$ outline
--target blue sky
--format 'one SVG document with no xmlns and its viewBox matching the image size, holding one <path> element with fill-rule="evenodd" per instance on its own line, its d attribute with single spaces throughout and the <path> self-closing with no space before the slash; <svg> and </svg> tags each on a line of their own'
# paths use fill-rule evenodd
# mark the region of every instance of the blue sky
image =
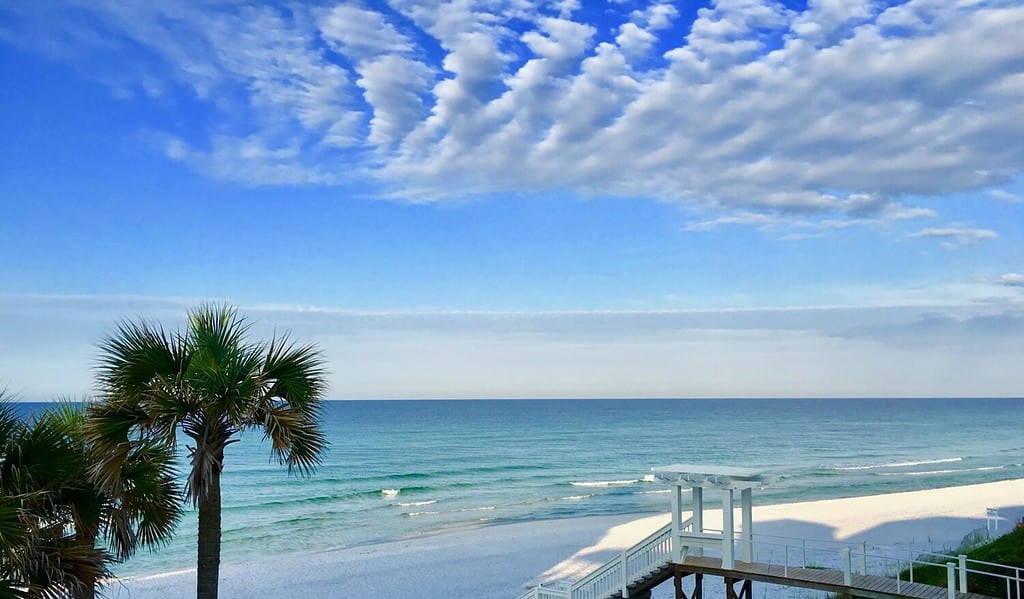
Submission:
<svg viewBox="0 0 1024 599">
<path fill-rule="evenodd" d="M 177 327 L 186 307 L 208 299 L 234 302 L 256 321 L 258 334 L 290 329 L 295 337 L 320 344 L 330 364 L 332 397 L 520 397 L 1021 395 L 1024 381 L 1024 52 L 1018 40 L 1024 9 L 1016 2 L 818 0 L 787 5 L 767 0 L 724 0 L 708 3 L 395 0 L 389 3 L 75 2 L 16 3 L 0 7 L 0 196 L 4 207 L 0 227 L 0 384 L 27 400 L 89 393 L 96 345 L 119 319 L 146 316 Z"/>
</svg>

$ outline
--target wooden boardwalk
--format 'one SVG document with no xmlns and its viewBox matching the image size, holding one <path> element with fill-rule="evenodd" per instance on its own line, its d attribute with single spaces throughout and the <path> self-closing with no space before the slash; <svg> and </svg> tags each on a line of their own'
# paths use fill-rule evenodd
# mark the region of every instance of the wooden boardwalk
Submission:
<svg viewBox="0 0 1024 599">
<path fill-rule="evenodd" d="M 646 597 L 649 590 L 667 581 L 677 575 L 688 576 L 695 574 L 715 576 L 730 581 L 748 580 L 784 586 L 814 589 L 833 593 L 842 596 L 870 599 L 909 598 L 914 599 L 947 599 L 947 588 L 903 581 L 897 590 L 897 580 L 887 577 L 852 574 L 850 586 L 844 584 L 842 572 L 837 570 L 793 567 L 760 563 L 735 562 L 733 569 L 723 569 L 720 558 L 690 556 L 680 564 L 668 564 L 640 582 L 630 586 L 630 597 Z M 992 599 L 987 596 L 974 593 L 958 593 L 956 599 Z"/>
<path fill-rule="evenodd" d="M 853 574 L 849 586 L 843 585 L 843 571 L 822 568 L 786 567 L 765 563 L 736 561 L 732 569 L 722 568 L 722 559 L 715 557 L 696 557 L 690 556 L 678 564 L 672 564 L 660 569 L 645 580 L 630 589 L 630 596 L 644 596 L 645 592 L 671 579 L 675 575 L 697 574 L 718 576 L 728 581 L 754 581 L 787 587 L 799 587 L 835 593 L 840 596 L 859 597 L 866 599 L 889 599 L 893 597 L 906 597 L 912 599 L 945 599 L 948 595 L 945 588 L 900 581 L 898 590 L 896 580 L 889 577 Z M 974 593 L 956 593 L 956 599 L 992 599 L 987 596 Z"/>
</svg>

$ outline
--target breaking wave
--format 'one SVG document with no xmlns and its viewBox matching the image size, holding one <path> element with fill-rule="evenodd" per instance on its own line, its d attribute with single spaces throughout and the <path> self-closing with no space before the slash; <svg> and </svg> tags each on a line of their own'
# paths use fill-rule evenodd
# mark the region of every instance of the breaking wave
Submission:
<svg viewBox="0 0 1024 599">
<path fill-rule="evenodd" d="M 848 466 L 835 466 L 832 470 L 843 471 L 852 471 L 887 468 L 896 468 L 949 463 L 953 463 L 962 461 L 963 457 L 954 457 L 952 458 L 946 458 L 927 460 L 881 463 L 883 464 L 860 465 Z"/>
<path fill-rule="evenodd" d="M 599 487 L 622 486 L 631 485 L 639 483 L 640 479 L 631 479 L 629 480 L 599 481 L 593 481 L 571 482 L 570 485 L 577 487 Z"/>
</svg>

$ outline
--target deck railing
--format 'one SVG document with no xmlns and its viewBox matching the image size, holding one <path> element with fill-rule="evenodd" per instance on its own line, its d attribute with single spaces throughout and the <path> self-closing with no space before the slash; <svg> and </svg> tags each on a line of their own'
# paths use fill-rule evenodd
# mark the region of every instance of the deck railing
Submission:
<svg viewBox="0 0 1024 599">
<path fill-rule="evenodd" d="M 755 561 L 782 566 L 787 577 L 789 567 L 825 567 L 842 571 L 845 585 L 851 585 L 853 575 L 867 575 L 885 577 L 896 581 L 897 593 L 908 583 L 915 584 L 915 567 L 940 568 L 946 571 L 945 578 L 948 598 L 955 598 L 957 592 L 966 593 L 971 591 L 968 584 L 968 574 L 999 580 L 1007 599 L 1022 599 L 1024 588 L 1024 569 L 1017 567 L 971 559 L 963 555 L 954 555 L 881 545 L 853 544 L 831 541 L 811 540 L 754 533 L 753 538 Z"/>
<path fill-rule="evenodd" d="M 593 571 L 578 581 L 571 584 L 562 583 L 542 584 L 532 588 L 522 595 L 518 599 L 604 599 L 619 593 L 624 597 L 628 597 L 628 587 L 635 584 L 670 563 L 672 552 L 672 526 L 670 524 L 658 530 Z M 692 523 L 692 519 L 683 522 L 683 530 L 687 529 Z"/>
</svg>

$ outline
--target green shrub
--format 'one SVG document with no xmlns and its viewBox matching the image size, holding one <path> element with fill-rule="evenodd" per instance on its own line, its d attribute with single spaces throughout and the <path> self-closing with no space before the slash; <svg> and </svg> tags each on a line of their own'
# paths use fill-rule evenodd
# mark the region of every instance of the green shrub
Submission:
<svg viewBox="0 0 1024 599">
<path fill-rule="evenodd" d="M 978 545 L 978 538 L 968 535 L 960 550 L 951 554 L 948 559 L 934 558 L 936 566 L 922 565 L 914 566 L 913 581 L 938 586 L 947 586 L 947 574 L 944 565 L 947 561 L 957 562 L 957 554 L 964 553 L 969 559 L 1020 567 L 1024 567 L 1024 528 L 1018 528 L 990 542 Z M 996 597 L 1006 597 L 1006 583 L 1005 579 L 978 573 L 968 573 L 968 591 Z M 1013 575 L 1010 569 L 975 564 L 968 567 L 972 570 L 977 570 L 1006 575 Z M 900 573 L 901 580 L 910 580 L 910 571 L 906 569 Z M 1019 599 L 1017 588 L 1011 588 L 1011 599 Z"/>
</svg>

